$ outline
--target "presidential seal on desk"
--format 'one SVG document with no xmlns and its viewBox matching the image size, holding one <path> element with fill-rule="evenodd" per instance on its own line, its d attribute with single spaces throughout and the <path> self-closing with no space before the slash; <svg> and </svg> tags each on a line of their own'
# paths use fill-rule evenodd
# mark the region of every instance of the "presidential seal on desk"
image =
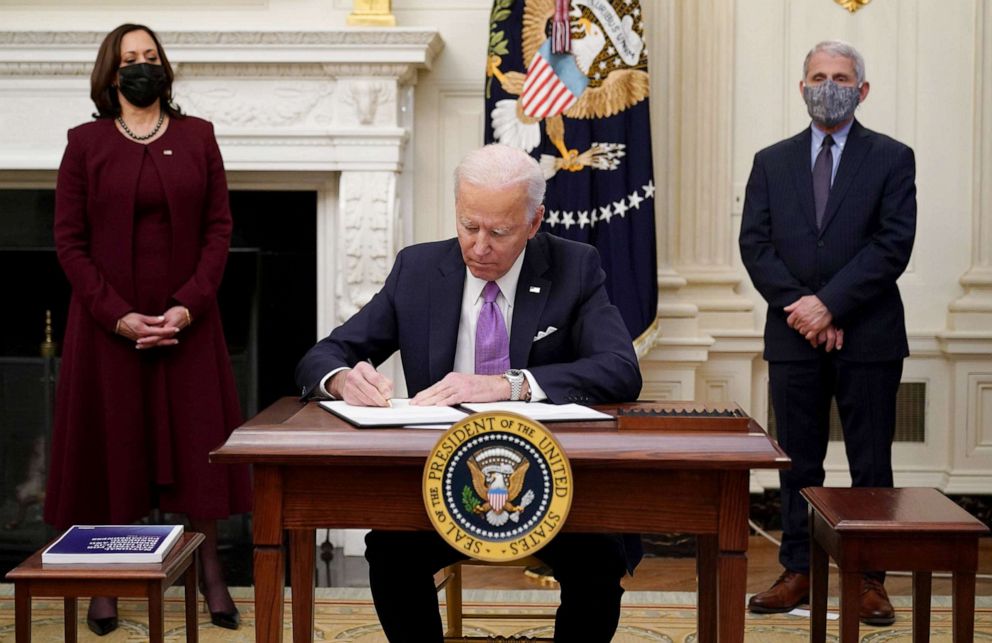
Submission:
<svg viewBox="0 0 992 643">
<path fill-rule="evenodd" d="M 573 491 L 573 479 L 568 459 L 555 437 L 541 424 L 521 415 L 508 412 L 485 412 L 471 415 L 455 424 L 440 437 L 426 463 L 423 476 L 423 497 L 428 514 L 435 529 L 450 545 L 471 558 L 494 562 L 517 560 L 534 554 L 562 529 L 570 507 Z"/>
</svg>

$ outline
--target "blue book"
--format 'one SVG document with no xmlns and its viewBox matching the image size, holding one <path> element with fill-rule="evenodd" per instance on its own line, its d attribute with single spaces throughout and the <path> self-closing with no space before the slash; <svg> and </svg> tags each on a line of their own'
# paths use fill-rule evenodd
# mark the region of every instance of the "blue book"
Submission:
<svg viewBox="0 0 992 643">
<path fill-rule="evenodd" d="M 161 563 L 183 532 L 183 525 L 75 525 L 42 553 L 42 564 L 133 563 Z"/>
</svg>

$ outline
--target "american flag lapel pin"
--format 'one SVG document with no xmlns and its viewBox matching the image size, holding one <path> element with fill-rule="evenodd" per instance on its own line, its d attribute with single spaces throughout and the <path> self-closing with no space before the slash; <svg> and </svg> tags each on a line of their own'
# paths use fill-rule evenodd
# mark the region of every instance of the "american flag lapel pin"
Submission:
<svg viewBox="0 0 992 643">
<path fill-rule="evenodd" d="M 530 286 L 529 288 L 529 292 L 532 293 L 536 294 L 540 293 L 541 289 L 540 287 L 536 286 Z"/>
</svg>

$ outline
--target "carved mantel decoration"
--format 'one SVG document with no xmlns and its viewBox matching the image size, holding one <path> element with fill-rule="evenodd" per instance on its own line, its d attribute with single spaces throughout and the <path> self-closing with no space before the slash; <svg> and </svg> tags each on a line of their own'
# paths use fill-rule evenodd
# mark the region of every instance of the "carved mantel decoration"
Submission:
<svg viewBox="0 0 992 643">
<path fill-rule="evenodd" d="M 835 2 L 851 13 L 855 13 L 856 12 L 871 2 L 871 0 L 835 0 Z"/>
<path fill-rule="evenodd" d="M 174 96 L 186 113 L 213 121 L 232 185 L 266 184 L 265 176 L 276 177 L 279 185 L 317 190 L 318 333 L 322 335 L 365 302 L 384 282 L 386 270 L 398 248 L 410 241 L 403 232 L 412 229 L 412 187 L 409 144 L 413 131 L 413 92 L 419 70 L 429 70 L 443 43 L 435 30 L 409 28 L 351 28 L 333 31 L 179 31 L 158 33 L 176 70 Z M 103 33 L 90 31 L 0 31 L 0 180 L 0 189 L 19 185 L 28 174 L 54 186 L 55 173 L 64 150 L 66 129 L 90 119 L 89 76 Z"/>
</svg>

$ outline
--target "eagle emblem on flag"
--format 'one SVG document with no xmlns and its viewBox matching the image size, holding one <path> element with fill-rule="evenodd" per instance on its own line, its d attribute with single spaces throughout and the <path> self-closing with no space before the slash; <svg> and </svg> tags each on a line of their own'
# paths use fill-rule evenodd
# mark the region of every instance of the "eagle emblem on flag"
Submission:
<svg viewBox="0 0 992 643">
<path fill-rule="evenodd" d="M 504 447 L 494 447 L 480 450 L 467 459 L 467 466 L 471 473 L 473 488 L 480 498 L 487 499 L 472 508 L 473 513 L 485 516 L 488 523 L 495 526 L 501 526 L 509 520 L 518 522 L 522 511 L 533 501 L 534 493 L 529 491 L 523 495 L 518 504 L 513 504 L 521 494 L 529 464 L 528 459 L 518 451 Z"/>
<path fill-rule="evenodd" d="M 595 142 L 585 150 L 571 147 L 566 139 L 563 118 L 595 119 L 613 116 L 644 100 L 649 95 L 649 80 L 639 3 L 620 0 L 614 5 L 608 0 L 571 0 L 568 21 L 571 42 L 570 51 L 555 53 L 547 26 L 555 16 L 555 0 L 525 0 L 520 41 L 526 71 L 504 70 L 502 51 L 508 53 L 509 42 L 506 31 L 491 32 L 487 77 L 496 78 L 504 92 L 518 98 L 497 100 L 489 115 L 495 141 L 531 152 L 541 143 L 541 122 L 558 155 L 541 154 L 540 162 L 548 179 L 561 169 L 576 172 L 586 169 L 612 170 L 617 168 L 625 154 L 625 143 Z M 510 17 L 509 10 L 497 0 L 493 16 L 495 26 L 500 16 Z"/>
</svg>

